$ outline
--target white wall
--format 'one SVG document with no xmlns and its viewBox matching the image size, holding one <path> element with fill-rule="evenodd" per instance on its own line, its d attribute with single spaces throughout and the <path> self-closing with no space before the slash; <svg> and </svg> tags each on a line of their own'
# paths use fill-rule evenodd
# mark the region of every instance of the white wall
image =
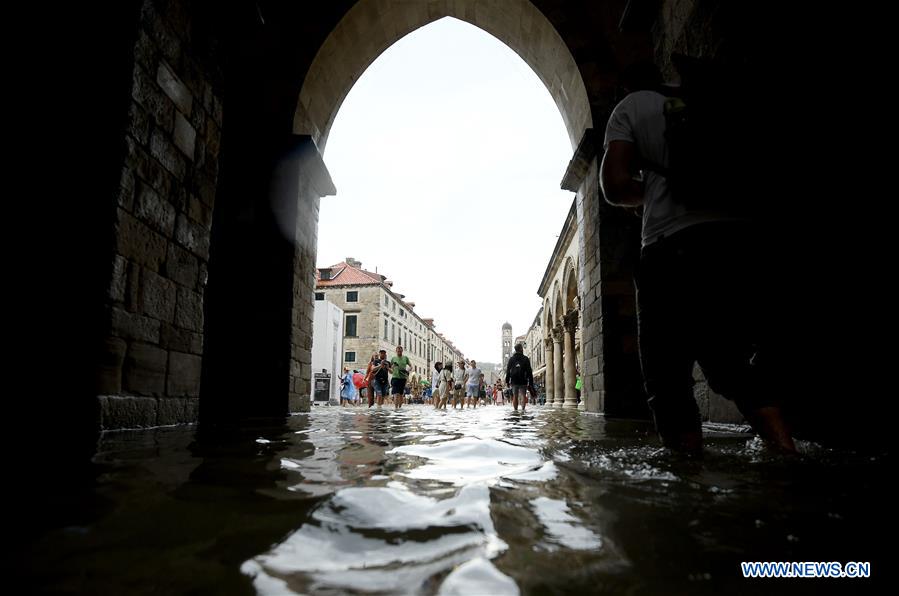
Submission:
<svg viewBox="0 0 899 596">
<path fill-rule="evenodd" d="M 314 301 L 313 338 L 311 365 L 313 376 L 311 400 L 314 400 L 314 375 L 324 369 L 331 374 L 330 399 L 332 404 L 338 405 L 340 388 L 339 380 L 342 372 L 344 321 L 344 311 L 334 304 L 326 300 Z"/>
</svg>

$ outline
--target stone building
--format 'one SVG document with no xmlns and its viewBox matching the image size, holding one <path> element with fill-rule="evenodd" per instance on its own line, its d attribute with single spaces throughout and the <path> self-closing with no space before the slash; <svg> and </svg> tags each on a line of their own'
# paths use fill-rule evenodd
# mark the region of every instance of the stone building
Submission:
<svg viewBox="0 0 899 596">
<path fill-rule="evenodd" d="M 316 274 L 315 301 L 327 300 L 344 310 L 343 366 L 364 372 L 372 354 L 384 349 L 392 357 L 398 344 L 403 346 L 405 355 L 410 358 L 412 370 L 423 379 L 429 379 L 433 362 L 450 360 L 457 361 L 464 357 L 452 342 L 436 331 L 433 319 L 423 319 L 415 311 L 415 304 L 393 289 L 393 283 L 383 275 L 365 270 L 359 261 L 348 257 L 344 262 L 318 269 Z"/>
<path fill-rule="evenodd" d="M 542 316 L 540 346 L 544 350 L 546 399 L 546 405 L 553 407 L 578 407 L 575 391 L 576 376 L 578 369 L 585 372 L 581 359 L 580 305 L 577 281 L 578 259 L 576 204 L 572 204 L 538 289 L 538 294 L 543 301 L 543 305 L 538 316 Z M 580 404 L 580 408 L 599 412 L 598 403 L 589 404 L 585 398 Z"/>
<path fill-rule="evenodd" d="M 543 308 L 541 307 L 534 319 L 526 335 L 523 343 L 524 347 L 524 353 L 530 360 L 534 375 L 535 382 L 543 382 L 545 375 L 545 355 L 544 336 L 542 324 L 542 318 Z"/>
<path fill-rule="evenodd" d="M 505 371 L 501 369 L 499 364 L 490 362 L 478 362 L 478 366 L 482 371 L 484 375 L 484 380 L 487 385 L 492 385 L 497 381 L 503 379 Z"/>
</svg>

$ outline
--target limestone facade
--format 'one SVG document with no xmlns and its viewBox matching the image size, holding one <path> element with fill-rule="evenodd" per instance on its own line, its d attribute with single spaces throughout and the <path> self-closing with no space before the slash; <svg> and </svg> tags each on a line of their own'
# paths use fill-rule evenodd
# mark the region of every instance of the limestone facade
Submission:
<svg viewBox="0 0 899 596">
<path fill-rule="evenodd" d="M 361 262 L 349 257 L 343 262 L 317 270 L 316 300 L 327 300 L 344 310 L 343 366 L 364 372 L 372 354 L 384 349 L 390 357 L 394 356 L 396 345 L 403 345 L 405 355 L 410 358 L 412 369 L 420 378 L 429 380 L 434 362 L 458 361 L 464 358 L 463 353 L 447 338 L 437 331 L 433 319 L 420 317 L 415 311 L 415 303 L 406 301 L 405 296 L 393 290 L 393 282 L 383 275 L 364 270 Z"/>
<path fill-rule="evenodd" d="M 581 341 L 581 301 L 578 290 L 577 273 L 579 265 L 578 227 L 576 201 L 572 204 L 538 290 L 538 294 L 543 301 L 541 333 L 541 345 L 547 367 L 545 372 L 546 404 L 551 407 L 578 407 L 574 388 L 576 375 L 583 372 Z M 586 399 L 581 402 L 581 409 L 600 410 L 596 402 L 588 406 Z"/>
</svg>

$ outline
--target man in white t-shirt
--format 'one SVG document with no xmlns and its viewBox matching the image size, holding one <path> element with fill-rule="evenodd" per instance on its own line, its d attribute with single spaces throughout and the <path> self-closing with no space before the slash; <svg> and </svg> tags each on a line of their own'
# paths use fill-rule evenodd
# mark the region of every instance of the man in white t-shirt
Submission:
<svg viewBox="0 0 899 596">
<path fill-rule="evenodd" d="M 431 386 L 431 398 L 436 408 L 439 408 L 440 404 L 439 386 L 440 384 L 440 375 L 444 364 L 438 360 L 434 365 L 434 372 L 432 373 Z"/>
<path fill-rule="evenodd" d="M 764 383 L 757 352 L 759 285 L 755 281 L 758 265 L 751 222 L 725 210 L 726 200 L 702 209 L 692 208 L 672 195 L 668 185 L 669 147 L 666 141 L 665 97 L 657 69 L 643 65 L 627 72 L 623 82 L 629 93 L 614 109 L 607 123 L 600 179 L 606 200 L 616 206 L 642 207 L 642 249 L 636 281 L 640 356 L 646 390 L 658 433 L 665 446 L 677 451 L 695 454 L 702 450 L 701 418 L 693 394 L 693 366 L 697 361 L 712 389 L 733 401 L 768 445 L 790 453 L 796 450 L 771 387 Z M 732 180 L 733 189 L 747 181 Z M 685 92 L 690 80 L 684 76 Z"/>
<path fill-rule="evenodd" d="M 476 408 L 478 402 L 481 383 L 483 379 L 482 371 L 477 366 L 475 360 L 470 360 L 470 369 L 467 369 L 465 376 L 466 407 L 471 407 Z"/>
<path fill-rule="evenodd" d="M 464 382 L 466 377 L 465 360 L 459 360 L 453 372 L 453 391 L 452 396 L 453 406 L 454 410 L 458 404 L 462 409 L 464 406 L 464 397 L 465 393 Z"/>
</svg>

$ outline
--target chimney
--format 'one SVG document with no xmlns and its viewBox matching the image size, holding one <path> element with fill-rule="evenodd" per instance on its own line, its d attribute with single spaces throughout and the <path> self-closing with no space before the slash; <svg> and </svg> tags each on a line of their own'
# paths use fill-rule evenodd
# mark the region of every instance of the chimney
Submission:
<svg viewBox="0 0 899 596">
<path fill-rule="evenodd" d="M 351 257 L 347 257 L 345 260 L 348 265 L 354 268 L 361 269 L 363 264 L 359 261 Z"/>
</svg>

